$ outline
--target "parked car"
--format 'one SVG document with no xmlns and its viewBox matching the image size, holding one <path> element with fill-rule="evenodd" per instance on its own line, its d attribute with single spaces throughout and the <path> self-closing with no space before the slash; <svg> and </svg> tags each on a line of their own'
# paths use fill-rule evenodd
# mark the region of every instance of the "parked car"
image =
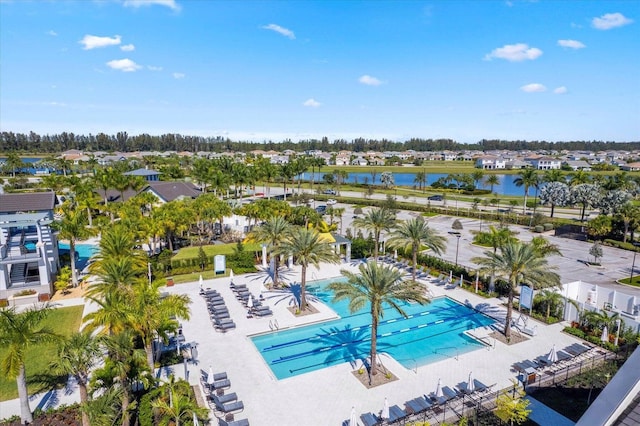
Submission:
<svg viewBox="0 0 640 426">
<path fill-rule="evenodd" d="M 326 203 L 328 204 L 326 205 L 334 205 L 338 202 L 334 199 L 328 199 Z"/>
<path fill-rule="evenodd" d="M 441 201 L 443 200 L 443 196 L 441 195 L 433 195 L 428 197 L 428 200 L 433 201 Z"/>
<path fill-rule="evenodd" d="M 318 213 L 323 214 L 326 212 L 327 206 L 325 205 L 319 205 L 321 206 L 317 206 L 315 209 Z"/>
<path fill-rule="evenodd" d="M 334 190 L 328 189 L 324 191 L 324 194 L 329 195 L 336 195 L 336 191 Z"/>
</svg>

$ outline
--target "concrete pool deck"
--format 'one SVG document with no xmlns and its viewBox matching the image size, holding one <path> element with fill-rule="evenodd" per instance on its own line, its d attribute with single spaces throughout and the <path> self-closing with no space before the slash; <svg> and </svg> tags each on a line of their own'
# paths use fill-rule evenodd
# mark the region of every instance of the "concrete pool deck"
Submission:
<svg viewBox="0 0 640 426">
<path fill-rule="evenodd" d="M 404 406 L 405 402 L 435 390 L 439 378 L 443 386 L 453 387 L 466 381 L 471 371 L 476 379 L 488 385 L 496 385 L 495 389 L 508 387 L 517 376 L 511 364 L 548 353 L 554 343 L 559 350 L 580 340 L 560 332 L 566 324 L 562 323 L 547 326 L 537 322 L 537 335 L 524 342 L 508 346 L 492 339 L 487 347 L 412 369 L 407 369 L 391 358 L 381 355 L 382 363 L 397 376 L 399 380 L 368 390 L 351 374 L 356 368 L 346 363 L 281 380 L 276 379 L 248 336 L 271 331 L 269 324 L 277 323 L 281 329 L 332 319 L 336 314 L 322 303 L 313 303 L 319 313 L 296 318 L 288 309 L 289 301 L 286 297 L 271 297 L 271 293 L 265 294 L 266 303 L 273 311 L 273 316 L 262 318 L 247 318 L 246 309 L 235 297 L 229 286 L 230 278 L 204 280 L 203 288 L 216 288 L 222 295 L 237 328 L 226 333 L 216 332 L 211 324 L 204 299 L 199 294 L 199 282 L 180 284 L 165 289 L 168 293 L 185 294 L 191 296 L 191 319 L 182 323 L 186 342 L 197 342 L 198 362 L 188 364 L 189 380 L 192 385 L 200 384 L 201 370 L 208 371 L 210 365 L 216 373 L 226 371 L 232 387 L 225 392 L 236 392 L 245 407 L 243 411 L 235 415 L 236 419 L 248 418 L 252 426 L 269 425 L 338 425 L 345 421 L 354 406 L 358 417 L 365 412 L 380 413 L 386 396 L 390 405 Z M 428 284 L 434 297 L 446 295 L 460 302 L 472 305 L 497 318 L 504 317 L 504 310 L 499 299 L 485 299 L 459 288 L 451 289 Z M 72 386 L 70 394 L 62 390 L 31 396 L 31 408 L 53 406 L 79 401 L 77 389 Z M 356 272 L 359 262 L 349 264 L 331 265 L 323 264 L 320 269 L 309 267 L 308 280 L 318 280 L 340 276 L 341 268 Z M 235 284 L 245 284 L 254 295 L 259 295 L 261 285 L 267 278 L 264 273 L 238 275 L 234 279 Z M 0 419 L 19 413 L 19 400 L 0 402 Z M 184 378 L 184 368 L 182 364 L 161 370 L 160 375 L 174 373 L 177 377 Z M 286 281 L 300 281 L 299 266 L 283 274 Z M 477 336 L 488 335 L 491 327 L 484 327 L 472 332 Z M 96 308 L 93 304 L 85 302 L 85 314 Z M 72 299 L 62 304 L 75 304 Z"/>
<path fill-rule="evenodd" d="M 511 385 L 517 374 L 511 367 L 513 363 L 535 358 L 548 352 L 554 343 L 559 349 L 580 341 L 561 332 L 565 324 L 546 325 L 538 324 L 537 335 L 524 342 L 507 346 L 490 338 L 491 346 L 417 368 L 407 369 L 391 358 L 382 355 L 382 363 L 395 374 L 399 380 L 367 391 L 352 374 L 354 367 L 347 363 L 281 380 L 276 379 L 248 336 L 271 331 L 269 324 L 277 321 L 281 329 L 334 318 L 335 314 L 322 303 L 314 303 L 320 313 L 297 318 L 287 309 L 288 303 L 266 297 L 266 304 L 270 306 L 275 315 L 264 318 L 246 318 L 246 309 L 235 298 L 229 286 L 229 277 L 215 280 L 205 280 L 204 287 L 216 288 L 223 296 L 237 328 L 226 333 L 215 332 L 211 324 L 204 300 L 199 294 L 199 284 L 195 282 L 167 288 L 167 292 L 188 294 L 193 300 L 191 320 L 183 322 L 183 331 L 187 342 L 198 342 L 198 365 L 189 364 L 189 379 L 192 384 L 199 384 L 201 369 L 207 371 L 212 365 L 214 372 L 226 371 L 231 383 L 230 392 L 236 392 L 246 408 L 234 418 L 248 418 L 252 425 L 338 425 L 348 418 L 353 405 L 358 415 L 368 412 L 379 413 L 387 396 L 390 405 L 404 406 L 404 402 L 434 391 L 440 378 L 443 385 L 452 387 L 466 381 L 471 371 L 476 379 L 500 389 Z M 429 285 L 434 296 L 445 295 L 490 312 L 496 317 L 505 316 L 498 299 L 485 299 L 459 288 L 451 289 Z M 357 263 L 336 265 L 323 265 L 320 269 L 310 268 L 308 275 L 310 281 L 340 276 L 340 269 L 357 270 Z M 234 277 L 235 284 L 246 284 L 253 294 L 258 295 L 263 276 L 259 274 L 248 274 Z M 487 327 L 475 330 L 474 335 L 488 335 L 491 329 Z M 175 374 L 181 378 L 185 373 L 181 364 L 175 367 Z M 299 280 L 299 268 L 293 268 L 290 280 Z"/>
</svg>

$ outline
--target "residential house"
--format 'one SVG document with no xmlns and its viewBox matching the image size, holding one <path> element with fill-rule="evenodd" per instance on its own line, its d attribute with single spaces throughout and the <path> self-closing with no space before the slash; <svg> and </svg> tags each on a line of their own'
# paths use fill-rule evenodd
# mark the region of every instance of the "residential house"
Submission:
<svg viewBox="0 0 640 426">
<path fill-rule="evenodd" d="M 562 162 L 562 166 L 570 167 L 572 170 L 577 171 L 575 170 L 591 171 L 591 167 L 590 164 L 583 160 L 566 160 Z"/>
<path fill-rule="evenodd" d="M 155 171 L 150 169 L 141 168 L 132 171 L 123 173 L 123 175 L 128 176 L 134 176 L 141 177 L 148 182 L 152 182 L 159 181 L 160 172 Z"/>
<path fill-rule="evenodd" d="M 490 156 L 486 155 L 476 159 L 475 167 L 478 168 L 488 170 L 501 169 L 505 169 L 506 165 L 504 159 L 494 156 Z"/>
<path fill-rule="evenodd" d="M 9 304 L 30 304 L 38 300 L 48 300 L 52 290 L 52 281 L 59 268 L 59 259 L 57 238 L 50 226 L 54 218 L 53 210 L 56 204 L 56 197 L 53 191 L 46 192 L 11 194 L 0 194 L 0 299 L 9 299 Z M 35 290 L 35 295 L 18 298 L 12 298 L 15 294 L 25 290 Z"/>
<path fill-rule="evenodd" d="M 368 165 L 368 161 L 365 158 L 361 157 L 357 157 L 351 161 L 351 165 L 360 166 L 366 166 Z"/>
<path fill-rule="evenodd" d="M 202 193 L 191 183 L 178 181 L 162 181 L 160 182 L 150 182 L 141 192 L 148 192 L 156 196 L 161 204 L 177 200 L 187 199 L 189 198 L 194 199 Z"/>
<path fill-rule="evenodd" d="M 635 162 L 633 163 L 628 163 L 620 166 L 620 169 L 624 171 L 640 171 L 640 162 Z"/>
<path fill-rule="evenodd" d="M 542 156 L 540 157 L 530 157 L 525 159 L 525 161 L 530 163 L 534 169 L 541 170 L 546 170 L 561 169 L 561 160 L 555 158 Z"/>
</svg>

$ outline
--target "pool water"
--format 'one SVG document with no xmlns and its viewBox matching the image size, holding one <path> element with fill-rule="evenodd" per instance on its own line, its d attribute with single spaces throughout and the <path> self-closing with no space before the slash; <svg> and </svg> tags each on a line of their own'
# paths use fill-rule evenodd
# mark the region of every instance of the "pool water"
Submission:
<svg viewBox="0 0 640 426">
<path fill-rule="evenodd" d="M 90 244 L 75 244 L 76 257 L 76 269 L 82 271 L 86 267 L 88 263 L 90 258 L 99 251 L 99 246 Z M 68 243 L 64 243 L 60 242 L 58 245 L 60 253 L 68 253 L 70 248 Z"/>
<path fill-rule="evenodd" d="M 308 284 L 308 291 L 333 309 L 342 318 L 321 323 L 252 337 L 252 341 L 276 377 L 282 379 L 350 361 L 359 368 L 370 353 L 371 318 L 368 305 L 362 310 L 352 314 L 348 311 L 348 301 L 333 303 L 333 293 L 327 289 L 328 281 L 319 281 Z M 378 353 L 387 353 L 406 368 L 411 369 L 481 348 L 482 344 L 463 332 L 492 324 L 494 320 L 447 297 L 439 297 L 425 305 L 402 303 L 402 307 L 409 317 L 405 318 L 392 308 L 385 306 L 384 315 L 378 325 Z"/>
</svg>

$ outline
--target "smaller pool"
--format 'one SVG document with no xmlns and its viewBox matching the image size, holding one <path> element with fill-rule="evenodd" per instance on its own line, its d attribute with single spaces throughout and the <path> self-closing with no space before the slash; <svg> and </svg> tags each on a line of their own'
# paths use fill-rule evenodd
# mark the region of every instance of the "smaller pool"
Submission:
<svg viewBox="0 0 640 426">
<path fill-rule="evenodd" d="M 100 246 L 91 244 L 75 244 L 76 258 L 76 269 L 82 271 L 87 265 L 91 257 L 98 252 Z M 60 242 L 58 245 L 60 254 L 66 253 L 68 254 L 70 249 L 68 243 L 64 243 Z"/>
</svg>

